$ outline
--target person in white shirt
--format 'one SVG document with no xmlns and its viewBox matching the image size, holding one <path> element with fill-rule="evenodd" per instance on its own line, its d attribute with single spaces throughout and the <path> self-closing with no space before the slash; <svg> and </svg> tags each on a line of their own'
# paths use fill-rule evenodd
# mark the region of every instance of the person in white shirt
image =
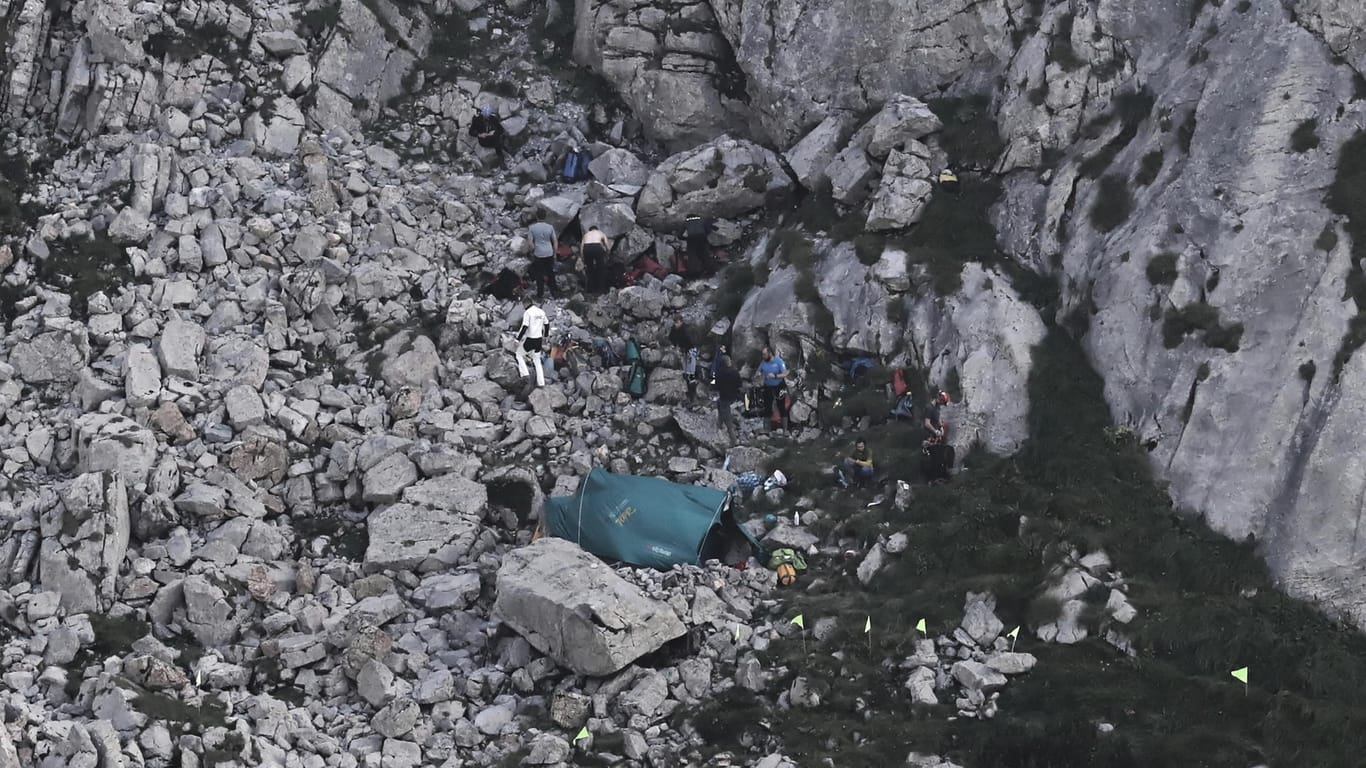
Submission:
<svg viewBox="0 0 1366 768">
<path fill-rule="evenodd" d="M 545 334 L 548 323 L 548 315 L 528 297 L 517 337 L 518 346 L 514 349 L 520 374 L 524 377 L 528 377 L 527 357 L 530 356 L 535 368 L 537 386 L 544 386 L 545 382 L 542 361 L 542 352 Z"/>
</svg>

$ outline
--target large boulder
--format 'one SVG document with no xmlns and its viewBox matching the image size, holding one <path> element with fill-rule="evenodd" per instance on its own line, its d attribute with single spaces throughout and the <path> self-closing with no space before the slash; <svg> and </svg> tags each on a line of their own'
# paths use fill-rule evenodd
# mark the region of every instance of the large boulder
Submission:
<svg viewBox="0 0 1366 768">
<path fill-rule="evenodd" d="M 408 386 L 420 389 L 437 381 L 441 363 L 436 347 L 429 337 L 404 331 L 395 335 L 382 347 L 383 361 L 380 375 L 391 388 Z"/>
<path fill-rule="evenodd" d="M 369 543 L 365 556 L 366 567 L 372 570 L 389 569 L 425 572 L 447 569 L 460 563 L 468 554 L 480 530 L 480 522 L 489 495 L 483 485 L 457 476 L 447 475 L 431 486 L 410 487 L 408 497 L 424 502 L 441 501 L 433 507 L 423 503 L 397 503 L 371 514 L 368 521 Z"/>
<path fill-rule="evenodd" d="M 536 648 L 579 675 L 603 676 L 615 673 L 642 656 L 685 634 L 686 629 L 669 605 L 649 598 L 638 588 L 614 573 L 605 563 L 564 539 L 546 538 L 506 554 L 497 577 L 497 596 L 493 610 L 494 617 L 510 626 Z"/>
<path fill-rule="evenodd" d="M 81 416 L 75 421 L 77 444 L 77 472 L 88 473 L 109 470 L 118 472 L 128 484 L 135 486 L 145 482 L 156 460 L 157 444 L 152 433 L 126 417 L 109 413 L 89 413 Z"/>
<path fill-rule="evenodd" d="M 193 381 L 197 380 L 200 371 L 199 358 L 207 344 L 205 330 L 196 323 L 178 318 L 173 318 L 167 323 L 157 341 L 157 352 L 163 373 Z"/>
<path fill-rule="evenodd" d="M 327 36 L 326 45 L 318 56 L 314 78 L 318 86 L 317 98 L 309 116 L 312 122 L 323 129 L 338 127 L 351 133 L 359 133 L 363 123 L 377 117 L 382 105 L 408 89 L 404 79 L 425 53 L 432 40 L 431 24 L 424 9 L 386 0 L 342 0 L 336 5 L 337 33 Z"/>
<path fill-rule="evenodd" d="M 641 121 L 646 135 L 675 151 L 744 127 L 751 120 L 748 100 L 739 87 L 744 76 L 734 68 L 725 38 L 720 34 L 711 3 L 697 3 L 666 10 L 647 0 L 580 0 L 574 4 L 576 30 L 574 46 L 574 59 L 602 74 Z"/>
<path fill-rule="evenodd" d="M 40 333 L 31 340 L 16 345 L 10 356 L 10 364 L 14 366 L 17 376 L 30 385 L 56 382 L 76 382 L 90 354 L 89 345 L 83 334 L 59 330 Z"/>
<path fill-rule="evenodd" d="M 818 190 L 829 180 L 826 171 L 847 138 L 849 120 L 843 116 L 832 115 L 821 122 L 800 141 L 785 153 L 784 157 L 799 182 L 808 190 Z"/>
<path fill-rule="evenodd" d="M 637 219 L 642 225 L 661 231 L 671 231 L 680 228 L 689 214 L 721 219 L 739 217 L 780 199 L 792 190 L 792 181 L 775 153 L 752 142 L 722 136 L 712 141 L 668 158 L 651 174 L 637 204 Z"/>
<path fill-rule="evenodd" d="M 884 167 L 880 186 L 874 194 L 865 228 L 871 232 L 902 229 L 919 221 L 930 199 L 933 189 L 930 179 L 931 170 L 927 160 L 929 153 L 927 148 L 918 142 L 912 140 L 908 151 L 891 150 Z"/>
<path fill-rule="evenodd" d="M 213 338 L 209 343 L 208 364 L 208 373 L 211 378 L 227 387 L 243 384 L 259 390 L 264 383 L 269 369 L 269 354 L 267 348 L 254 339 L 240 334 Z"/>
<path fill-rule="evenodd" d="M 127 492 L 122 478 L 116 472 L 90 472 L 79 476 L 60 492 L 61 501 L 42 514 L 40 521 L 42 540 L 39 559 L 39 579 L 44 589 L 61 594 L 61 606 L 70 614 L 102 610 L 117 596 L 115 581 L 129 544 L 130 522 Z"/>
</svg>

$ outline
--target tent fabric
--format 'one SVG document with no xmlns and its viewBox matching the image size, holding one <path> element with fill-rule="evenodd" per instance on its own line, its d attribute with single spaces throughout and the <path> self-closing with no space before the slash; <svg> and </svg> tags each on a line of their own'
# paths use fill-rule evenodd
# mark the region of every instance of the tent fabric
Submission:
<svg viewBox="0 0 1366 768">
<path fill-rule="evenodd" d="M 712 557 L 719 557 L 725 538 L 744 537 L 753 548 L 759 546 L 752 536 L 734 523 L 728 511 L 728 493 L 707 487 L 677 484 L 661 478 L 613 474 L 596 467 L 582 480 L 574 496 L 552 497 L 546 501 L 545 525 L 549 535 L 573 541 L 585 550 L 603 558 L 640 566 L 666 570 L 678 564 L 699 564 Z"/>
</svg>

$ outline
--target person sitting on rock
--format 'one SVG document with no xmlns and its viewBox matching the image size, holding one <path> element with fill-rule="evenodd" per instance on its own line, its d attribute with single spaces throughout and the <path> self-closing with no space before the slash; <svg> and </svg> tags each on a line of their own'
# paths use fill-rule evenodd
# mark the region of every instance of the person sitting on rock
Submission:
<svg viewBox="0 0 1366 768">
<path fill-rule="evenodd" d="M 934 397 L 925 409 L 923 424 L 926 434 L 926 443 L 939 444 L 944 442 L 947 436 L 947 421 L 943 416 L 941 410 L 943 406 L 949 404 L 950 398 L 946 392 L 940 391 Z"/>
<path fill-rule="evenodd" d="M 490 106 L 484 106 L 471 122 L 470 127 L 470 134 L 475 137 L 481 147 L 488 149 L 493 149 L 501 160 L 504 153 L 504 142 L 506 135 L 501 119 Z"/>
<path fill-rule="evenodd" d="M 873 462 L 872 455 L 864 439 L 858 439 L 850 455 L 844 459 L 842 466 L 838 471 L 839 484 L 843 487 L 848 487 L 851 481 L 861 485 L 872 479 L 875 473 L 875 466 Z"/>
</svg>

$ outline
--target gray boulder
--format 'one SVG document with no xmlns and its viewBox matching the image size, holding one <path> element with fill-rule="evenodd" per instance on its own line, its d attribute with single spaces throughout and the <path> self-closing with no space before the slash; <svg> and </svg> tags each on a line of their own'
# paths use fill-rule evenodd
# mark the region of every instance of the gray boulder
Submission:
<svg viewBox="0 0 1366 768">
<path fill-rule="evenodd" d="M 29 341 L 17 344 L 11 353 L 9 362 L 14 367 L 17 377 L 29 384 L 41 384 L 55 382 L 76 382 L 89 356 L 89 345 L 82 334 L 54 330 L 39 334 Z"/>
<path fill-rule="evenodd" d="M 269 354 L 266 348 L 254 339 L 240 334 L 213 338 L 209 343 L 208 362 L 208 373 L 211 378 L 226 386 L 244 384 L 258 391 L 264 383 L 269 367 Z"/>
<path fill-rule="evenodd" d="M 386 457 L 365 473 L 363 480 L 363 500 L 372 503 L 389 503 L 397 500 L 409 486 L 413 485 L 418 479 L 417 466 L 402 453 L 393 453 Z"/>
<path fill-rule="evenodd" d="M 940 119 L 920 100 L 904 95 L 896 95 L 887 101 L 875 116 L 854 135 L 850 143 L 862 146 L 870 156 L 881 160 L 889 157 L 889 153 L 895 150 L 915 151 L 911 148 L 929 134 L 939 131 L 943 127 Z"/>
<path fill-rule="evenodd" d="M 88 473 L 109 470 L 118 472 L 126 482 L 134 486 L 145 482 L 156 460 L 157 444 L 153 434 L 133 421 L 118 414 L 104 413 L 89 413 L 81 416 L 75 421 L 77 444 L 77 473 Z"/>
<path fill-rule="evenodd" d="M 931 197 L 933 190 L 930 167 L 926 160 L 929 150 L 917 142 L 912 141 L 910 151 L 892 150 L 884 166 L 882 178 L 879 188 L 873 195 L 866 226 L 869 231 L 885 231 L 905 228 L 919 221 Z"/>
<path fill-rule="evenodd" d="M 994 596 L 989 593 L 975 593 L 969 592 L 965 601 L 965 614 L 960 626 L 979 647 L 987 648 L 999 636 L 1004 626 L 994 612 L 996 601 Z"/>
<path fill-rule="evenodd" d="M 167 375 L 178 376 L 191 381 L 197 380 L 200 372 L 199 357 L 203 352 L 206 344 L 206 334 L 202 327 L 195 323 L 178 318 L 174 318 L 167 323 L 157 341 L 157 352 L 163 372 Z"/>
<path fill-rule="evenodd" d="M 1005 676 L 986 665 L 976 661 L 966 660 L 957 662 L 951 667 L 951 674 L 958 683 L 970 691 L 977 691 L 983 693 L 991 693 L 1004 687 L 1007 681 Z"/>
<path fill-rule="evenodd" d="M 392 389 L 406 386 L 420 389 L 438 380 L 441 362 L 435 345 L 428 336 L 402 332 L 389 339 L 382 348 L 384 358 L 380 375 Z"/>
<path fill-rule="evenodd" d="M 129 544 L 130 526 L 128 499 L 123 479 L 115 472 L 93 472 L 80 475 L 60 492 L 62 502 L 45 511 L 40 520 L 43 538 L 39 556 L 39 580 L 44 589 L 60 594 L 62 607 L 70 614 L 101 610 L 117 597 L 115 581 Z"/>
<path fill-rule="evenodd" d="M 830 184 L 832 197 L 837 201 L 847 206 L 857 206 L 865 200 L 871 190 L 872 182 L 877 176 L 877 171 L 864 149 L 856 144 L 851 144 L 835 156 L 826 169 Z"/>
<path fill-rule="evenodd" d="M 135 408 L 147 407 L 155 404 L 162 390 L 161 371 L 157 358 L 150 347 L 144 344 L 134 344 L 128 348 L 125 360 L 125 397 L 129 405 Z"/>
<path fill-rule="evenodd" d="M 637 219 L 643 225 L 659 231 L 672 231 L 680 228 L 688 214 L 720 219 L 736 218 L 781 199 L 792 190 L 792 182 L 778 158 L 772 151 L 748 141 L 722 136 L 714 140 L 666 159 L 650 176 L 637 204 Z"/>
<path fill-rule="evenodd" d="M 796 178 L 807 190 L 818 190 L 829 180 L 826 170 L 848 137 L 848 119 L 838 115 L 831 115 L 823 120 L 795 145 L 785 153 L 784 157 Z"/>
<path fill-rule="evenodd" d="M 616 673 L 634 660 L 685 634 L 686 629 L 669 606 L 649 598 L 637 587 L 625 581 L 601 561 L 567 540 L 544 538 L 534 543 L 507 553 L 499 570 L 493 616 L 513 628 L 535 647 L 578 675 L 601 676 Z"/>
<path fill-rule="evenodd" d="M 594 177 L 608 186 L 624 185 L 630 187 L 643 187 L 651 172 L 650 167 L 628 149 L 612 148 L 593 159 L 589 164 L 589 168 Z"/>
<path fill-rule="evenodd" d="M 459 478 L 450 478 L 463 484 L 463 489 L 451 495 L 444 508 L 434 508 L 406 503 L 395 504 L 371 514 L 368 522 L 369 542 L 365 557 L 366 566 L 371 570 L 398 569 L 428 572 L 445 569 L 460 563 L 469 552 L 480 529 L 480 520 L 488 500 L 487 492 L 482 485 Z"/>
</svg>

